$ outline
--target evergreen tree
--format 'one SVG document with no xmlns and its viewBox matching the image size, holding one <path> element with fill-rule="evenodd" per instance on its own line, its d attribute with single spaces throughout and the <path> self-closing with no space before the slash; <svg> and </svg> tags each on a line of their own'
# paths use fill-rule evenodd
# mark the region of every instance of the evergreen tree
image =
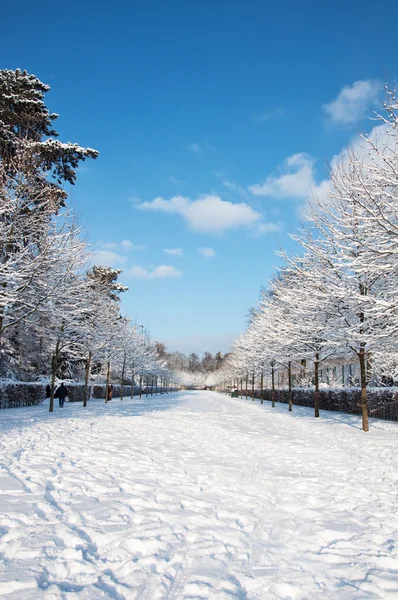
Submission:
<svg viewBox="0 0 398 600">
<path fill-rule="evenodd" d="M 209 373 L 215 370 L 216 366 L 216 362 L 215 359 L 211 353 L 207 351 L 208 352 L 205 352 L 203 357 L 201 361 L 201 366 L 204 373 Z"/>
<path fill-rule="evenodd" d="M 54 198 L 54 211 L 65 204 L 67 193 L 60 187 L 64 183 L 74 184 L 76 179 L 76 170 L 80 162 L 90 158 L 97 158 L 98 151 L 88 148 L 82 148 L 78 144 L 64 143 L 54 139 L 58 134 L 52 124 L 59 115 L 49 112 L 44 102 L 45 95 L 51 88 L 47 85 L 42 83 L 36 76 L 18 69 L 14 70 L 0 70 L 0 159 L 8 176 L 15 177 L 20 169 L 28 172 L 30 178 L 34 177 L 41 195 L 44 188 Z"/>
<path fill-rule="evenodd" d="M 101 288 L 101 293 L 106 293 L 111 300 L 120 301 L 119 293 L 129 290 L 126 286 L 117 281 L 119 275 L 122 271 L 119 269 L 114 269 L 108 266 L 94 266 L 88 274 L 88 279 L 91 280 L 93 287 L 97 287 Z"/>
<path fill-rule="evenodd" d="M 215 354 L 216 368 L 217 369 L 219 369 L 221 366 L 223 362 L 223 356 L 221 352 L 219 351 Z"/>
<path fill-rule="evenodd" d="M 198 355 L 195 353 L 191 353 L 188 357 L 188 368 L 191 373 L 193 373 L 200 370 L 200 361 Z"/>
</svg>

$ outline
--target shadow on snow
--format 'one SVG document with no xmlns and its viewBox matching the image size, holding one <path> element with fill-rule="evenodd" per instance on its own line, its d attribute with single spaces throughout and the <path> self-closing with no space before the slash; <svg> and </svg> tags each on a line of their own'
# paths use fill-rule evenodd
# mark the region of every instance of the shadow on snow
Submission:
<svg viewBox="0 0 398 600">
<path fill-rule="evenodd" d="M 125 398 L 121 401 L 117 396 L 107 403 L 102 399 L 89 399 L 86 409 L 81 402 L 65 403 L 63 408 L 58 407 L 58 401 L 54 405 L 54 411 L 50 414 L 48 400 L 41 405 L 21 408 L 5 409 L 0 412 L 0 432 L 4 433 L 16 428 L 20 429 L 34 425 L 48 422 L 50 424 L 57 420 L 84 419 L 107 417 L 117 417 L 122 418 L 140 416 L 154 412 L 166 411 L 180 405 L 184 398 L 183 394 L 173 392 L 173 394 L 143 397 Z"/>
</svg>

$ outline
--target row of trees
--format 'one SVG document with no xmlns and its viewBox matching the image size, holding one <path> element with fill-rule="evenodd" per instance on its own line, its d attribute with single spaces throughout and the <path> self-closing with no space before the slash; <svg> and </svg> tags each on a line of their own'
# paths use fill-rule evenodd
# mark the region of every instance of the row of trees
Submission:
<svg viewBox="0 0 398 600">
<path fill-rule="evenodd" d="M 292 257 L 283 251 L 284 264 L 266 289 L 262 290 L 257 308 L 253 311 L 247 331 L 236 342 L 223 378 L 248 378 L 254 383 L 254 377 L 269 376 L 274 391 L 276 371 L 286 370 L 289 390 L 289 410 L 292 410 L 292 375 L 313 363 L 315 416 L 319 416 L 318 402 L 320 365 L 332 357 L 351 363 L 356 356 L 360 374 L 362 425 L 364 431 L 368 431 L 367 385 L 373 377 L 398 379 L 398 104 L 395 91 L 386 86 L 386 102 L 377 116 L 380 122 L 369 135 L 360 135 L 360 141 L 331 165 L 329 186 L 324 194 L 312 199 L 309 203 L 302 229 L 292 236 L 302 251 Z"/>
<path fill-rule="evenodd" d="M 160 345 L 163 351 L 160 354 L 166 361 L 169 368 L 175 375 L 176 380 L 185 387 L 202 389 L 207 386 L 213 386 L 218 379 L 217 373 L 221 372 L 228 355 L 223 355 L 220 351 L 214 354 L 210 352 L 206 351 L 201 358 L 195 352 L 188 355 L 178 352 L 167 353 L 163 344 L 157 345 L 158 349 Z"/>
<path fill-rule="evenodd" d="M 1 70 L 0 75 L 0 377 L 30 376 L 40 374 L 51 375 L 50 411 L 52 411 L 56 376 L 75 375 L 84 368 L 86 385 L 85 406 L 87 402 L 88 381 L 92 373 L 104 370 L 108 387 L 112 367 L 119 369 L 122 383 L 128 371 L 133 384 L 136 376 L 150 373 L 158 377 L 170 377 L 163 361 L 141 326 L 134 325 L 120 313 L 119 295 L 128 288 L 118 282 L 119 270 L 98 266 L 90 267 L 90 254 L 75 216 L 68 207 L 65 185 L 74 185 L 78 163 L 89 158 L 95 159 L 99 153 L 95 150 L 57 141 L 53 124 L 58 115 L 49 113 L 43 99 L 49 88 L 33 75 L 20 71 Z"/>
</svg>

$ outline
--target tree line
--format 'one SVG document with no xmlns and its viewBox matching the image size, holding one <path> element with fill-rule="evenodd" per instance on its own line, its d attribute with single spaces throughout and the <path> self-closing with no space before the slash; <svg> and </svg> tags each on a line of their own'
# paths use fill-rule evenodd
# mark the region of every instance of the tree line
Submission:
<svg viewBox="0 0 398 600">
<path fill-rule="evenodd" d="M 193 352 L 188 355 L 178 351 L 174 352 L 167 352 L 165 345 L 157 342 L 156 346 L 159 356 L 166 361 L 167 366 L 174 374 L 175 380 L 185 387 L 192 388 L 197 388 L 212 387 L 215 383 L 217 379 L 216 373 L 221 372 L 228 358 L 228 354 L 223 354 L 219 351 L 214 354 L 208 351 L 204 352 L 202 357 Z"/>
<path fill-rule="evenodd" d="M 79 164 L 88 159 L 97 159 L 97 150 L 59 141 L 54 125 L 58 115 L 47 110 L 44 95 L 51 89 L 34 75 L 18 70 L 0 70 L 0 377 L 29 379 L 42 374 L 51 378 L 50 412 L 53 408 L 56 377 L 84 377 L 86 385 L 84 406 L 86 406 L 89 377 L 102 370 L 109 386 L 112 368 L 118 371 L 122 381 L 129 376 L 133 386 L 135 379 L 150 374 L 164 381 L 171 378 L 171 374 L 143 326 L 133 323 L 120 313 L 120 296 L 127 288 L 117 280 L 121 271 L 107 266 L 92 266 L 92 259 L 82 230 L 75 215 L 68 205 L 65 184 L 74 185 Z"/>
<path fill-rule="evenodd" d="M 325 190 L 309 200 L 301 229 L 292 236 L 300 250 L 293 256 L 281 250 L 283 264 L 265 289 L 261 290 L 259 302 L 251 314 L 247 330 L 235 343 L 227 364 L 218 381 L 245 381 L 254 387 L 254 379 L 267 377 L 274 393 L 276 374 L 285 371 L 289 393 L 289 411 L 293 405 L 292 383 L 293 373 L 304 372 L 312 365 L 313 376 L 307 385 L 313 385 L 315 417 L 319 416 L 319 371 L 329 360 L 358 363 L 361 398 L 362 427 L 365 432 L 369 429 L 367 398 L 367 386 L 371 380 L 383 383 L 398 381 L 398 107 L 396 91 L 386 84 L 385 100 L 373 117 L 378 123 L 369 134 L 360 134 L 358 141 L 330 165 L 330 178 Z"/>
</svg>

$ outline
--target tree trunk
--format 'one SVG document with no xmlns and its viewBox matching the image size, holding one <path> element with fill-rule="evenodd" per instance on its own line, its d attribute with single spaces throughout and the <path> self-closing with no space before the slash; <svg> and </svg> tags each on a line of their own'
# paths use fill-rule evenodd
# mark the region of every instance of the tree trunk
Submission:
<svg viewBox="0 0 398 600">
<path fill-rule="evenodd" d="M 289 402 L 289 411 L 292 411 L 293 402 L 292 387 L 292 380 L 291 365 L 291 361 L 289 361 L 288 364 L 288 378 L 289 394 L 288 398 Z"/>
<path fill-rule="evenodd" d="M 146 397 L 148 397 L 148 393 L 149 379 L 148 374 L 146 377 Z"/>
<path fill-rule="evenodd" d="M 53 412 L 54 408 L 54 402 L 55 382 L 55 373 L 56 369 L 55 362 L 55 355 L 52 356 L 51 367 L 51 391 L 50 395 L 49 412 Z"/>
<path fill-rule="evenodd" d="M 134 371 L 134 362 L 132 365 L 132 378 L 131 395 L 131 399 L 133 399 L 134 393 L 135 380 Z"/>
<path fill-rule="evenodd" d="M 60 342 L 57 340 L 55 351 L 52 358 L 51 365 L 51 390 L 49 408 L 49 412 L 53 412 L 54 408 L 54 399 L 55 385 L 55 381 L 56 373 L 58 365 L 58 358 Z"/>
<path fill-rule="evenodd" d="M 260 392 L 261 404 L 263 404 L 263 384 L 264 376 L 263 372 L 261 372 L 260 385 Z"/>
<path fill-rule="evenodd" d="M 151 396 L 153 396 L 154 381 L 153 374 L 151 377 Z"/>
<path fill-rule="evenodd" d="M 371 381 L 372 377 L 372 357 L 370 352 L 367 353 L 366 368 L 366 380 L 368 386 Z"/>
<path fill-rule="evenodd" d="M 247 400 L 248 394 L 248 375 L 246 375 L 246 393 L 245 391 L 246 396 L 246 400 Z"/>
<path fill-rule="evenodd" d="M 108 401 L 109 386 L 110 374 L 110 361 L 108 361 L 107 364 L 107 373 L 106 382 L 105 399 L 105 403 L 109 402 Z"/>
<path fill-rule="evenodd" d="M 252 402 L 254 402 L 254 397 L 255 377 L 254 373 L 253 372 L 252 379 Z"/>
<path fill-rule="evenodd" d="M 142 394 L 142 375 L 140 375 L 139 380 L 139 396 L 141 400 Z"/>
<path fill-rule="evenodd" d="M 3 325 L 4 319 L 4 307 L 2 307 L 0 313 L 0 346 L 2 342 Z"/>
<path fill-rule="evenodd" d="M 360 344 L 360 350 L 358 354 L 360 366 L 361 399 L 362 419 L 362 427 L 363 431 L 368 432 L 369 430 L 368 414 L 367 397 L 367 386 L 366 365 L 365 344 Z"/>
<path fill-rule="evenodd" d="M 315 417 L 319 417 L 319 353 L 315 353 L 314 371 L 315 381 L 314 402 L 314 411 Z"/>
<path fill-rule="evenodd" d="M 272 407 L 275 407 L 275 374 L 274 361 L 272 361 L 271 366 L 271 370 L 272 388 Z"/>
<path fill-rule="evenodd" d="M 156 375 L 155 380 L 155 395 L 159 394 L 158 393 L 158 378 Z"/>
<path fill-rule="evenodd" d="M 121 402 L 123 400 L 124 386 L 123 382 L 124 382 L 125 369 L 125 365 L 126 361 L 124 356 L 123 362 L 121 376 L 121 383 L 120 398 Z"/>
<path fill-rule="evenodd" d="M 89 377 L 91 365 L 92 355 L 91 351 L 89 351 L 88 357 L 86 362 L 85 377 L 84 398 L 83 403 L 83 407 L 87 407 L 88 395 L 88 387 Z"/>
<path fill-rule="evenodd" d="M 304 380 L 306 376 L 306 371 L 307 363 L 306 359 L 302 359 L 301 362 L 300 376 L 302 380 Z"/>
</svg>

